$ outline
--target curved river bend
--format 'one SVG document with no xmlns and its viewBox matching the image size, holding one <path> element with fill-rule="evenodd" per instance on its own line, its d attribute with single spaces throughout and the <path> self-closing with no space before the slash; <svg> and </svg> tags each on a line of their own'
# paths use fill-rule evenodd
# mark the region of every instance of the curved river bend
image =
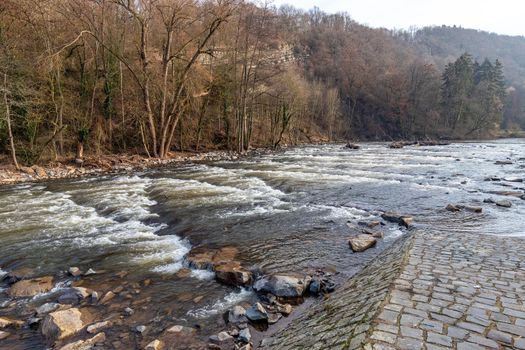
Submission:
<svg viewBox="0 0 525 350">
<path fill-rule="evenodd" d="M 461 143 L 437 147 L 408 147 L 392 150 L 382 143 L 363 144 L 361 150 L 349 150 L 340 145 L 298 147 L 276 154 L 235 161 L 189 164 L 131 174 L 6 187 L 0 190 L 0 273 L 27 267 L 36 275 L 55 275 L 71 266 L 105 272 L 93 278 L 94 287 L 104 290 L 109 276 L 121 271 L 127 271 L 126 284 L 141 283 L 149 278 L 153 283 L 133 298 L 147 301 L 147 307 L 132 319 L 132 324 L 155 324 L 159 327 L 175 323 L 198 324 L 211 332 L 221 329 L 223 312 L 237 303 L 255 298 L 252 292 L 219 285 L 207 271 L 191 271 L 190 275 L 177 273 L 183 268 L 183 258 L 192 247 L 203 246 L 211 248 L 233 245 L 240 249 L 240 258 L 244 266 L 256 266 L 267 272 L 298 272 L 313 269 L 336 269 L 341 279 L 350 276 L 404 233 L 396 225 L 386 225 L 385 237 L 377 247 L 361 254 L 352 254 L 346 242 L 351 233 L 347 224 L 377 218 L 382 211 L 396 211 L 414 216 L 418 226 L 450 231 L 502 235 L 524 235 L 525 225 L 522 215 L 525 201 L 517 197 L 500 195 L 500 191 L 523 192 L 525 186 L 521 182 L 525 165 L 525 142 L 520 140 L 503 140 L 483 143 Z M 453 215 L 443 209 L 448 203 L 484 206 L 482 214 L 464 212 Z M 29 333 L 17 342 L 20 347 L 45 348 L 38 337 Z M 511 200 L 513 207 L 504 208 L 482 203 L 487 198 Z M 47 294 L 18 302 L 21 311 L 26 303 L 41 304 L 53 296 Z M 0 307 L 9 304 L 9 297 L 0 289 Z M 68 278 L 64 276 L 53 292 L 67 284 Z M 123 309 L 131 301 L 121 300 Z M 485 181 L 488 176 L 500 181 Z M 512 164 L 495 164 L 505 160 Z M 7 313 L 0 308 L 0 316 Z"/>
</svg>

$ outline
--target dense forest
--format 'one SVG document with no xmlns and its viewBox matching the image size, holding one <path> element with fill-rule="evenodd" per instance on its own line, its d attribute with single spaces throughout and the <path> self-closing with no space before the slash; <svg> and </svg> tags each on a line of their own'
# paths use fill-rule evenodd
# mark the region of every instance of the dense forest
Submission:
<svg viewBox="0 0 525 350">
<path fill-rule="evenodd" d="M 277 147 L 286 144 L 353 139 L 375 140 L 446 138 L 476 138 L 496 136 L 501 129 L 522 129 L 525 125 L 525 38 L 501 36 L 458 28 L 440 27 L 408 31 L 393 31 L 366 27 L 352 20 L 349 14 L 327 14 L 317 9 L 304 11 L 289 7 L 276 8 L 240 0 L 3 0 L 0 4 L 0 67 L 2 100 L 0 104 L 0 154 L 16 155 L 22 163 L 27 164 L 68 157 L 82 158 L 84 153 L 97 154 L 129 152 L 164 158 L 172 151 L 194 151 L 217 148 L 243 152 L 254 146 Z"/>
</svg>

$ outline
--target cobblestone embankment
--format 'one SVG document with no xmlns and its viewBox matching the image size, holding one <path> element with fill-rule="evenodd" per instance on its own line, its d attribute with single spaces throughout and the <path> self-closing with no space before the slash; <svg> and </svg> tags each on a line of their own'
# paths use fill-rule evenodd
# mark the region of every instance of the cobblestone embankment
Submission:
<svg viewBox="0 0 525 350">
<path fill-rule="evenodd" d="M 413 236 L 407 237 L 385 252 L 361 273 L 343 286 L 326 301 L 296 320 L 286 329 L 264 342 L 267 349 L 353 349 L 382 350 L 424 349 L 429 350 L 452 349 L 464 350 L 491 349 L 525 349 L 525 239 L 471 234 L 453 234 L 416 232 Z"/>
<path fill-rule="evenodd" d="M 371 326 L 371 322 L 378 312 L 381 305 L 387 297 L 389 288 L 400 273 L 412 240 L 411 235 L 407 235 L 382 254 L 360 273 L 340 287 L 330 297 L 293 321 L 289 326 L 272 337 L 263 341 L 260 348 L 267 349 L 331 349 L 358 348 L 366 339 Z"/>
</svg>

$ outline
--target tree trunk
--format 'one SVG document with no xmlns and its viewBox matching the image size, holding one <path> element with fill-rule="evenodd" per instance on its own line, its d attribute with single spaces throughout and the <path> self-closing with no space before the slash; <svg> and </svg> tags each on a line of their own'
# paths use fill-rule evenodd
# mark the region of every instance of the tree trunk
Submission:
<svg viewBox="0 0 525 350">
<path fill-rule="evenodd" d="M 14 139 L 12 131 L 10 111 L 8 96 L 7 81 L 7 73 L 4 73 L 4 100 L 6 111 L 6 118 L 7 122 L 8 134 L 10 145 L 13 163 L 18 171 L 20 168 L 17 160 L 16 151 L 14 143 Z"/>
</svg>

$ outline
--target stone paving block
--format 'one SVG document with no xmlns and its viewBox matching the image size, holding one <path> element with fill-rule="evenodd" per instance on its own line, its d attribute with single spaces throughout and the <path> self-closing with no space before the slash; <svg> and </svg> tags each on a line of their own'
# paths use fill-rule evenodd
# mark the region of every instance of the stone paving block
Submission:
<svg viewBox="0 0 525 350">
<path fill-rule="evenodd" d="M 506 333 L 509 333 L 523 337 L 525 337 L 525 327 L 518 326 L 506 323 L 498 322 L 497 323 L 497 329 Z"/>
<path fill-rule="evenodd" d="M 450 347 L 452 346 L 452 340 L 450 337 L 432 332 L 428 332 L 427 335 L 427 342 Z"/>
<path fill-rule="evenodd" d="M 422 339 L 404 338 L 398 338 L 395 345 L 397 350 L 419 350 L 423 349 L 423 343 Z"/>
<path fill-rule="evenodd" d="M 488 339 L 484 337 L 476 335 L 470 335 L 467 340 L 468 341 L 474 343 L 493 349 L 498 349 L 499 347 L 498 343 L 490 339 Z"/>
<path fill-rule="evenodd" d="M 493 329 L 491 329 L 488 333 L 488 338 L 492 339 L 499 342 L 507 344 L 512 344 L 512 336 L 506 333 Z"/>
<path fill-rule="evenodd" d="M 457 325 L 457 326 L 466 330 L 473 331 L 481 334 L 482 333 L 484 332 L 485 328 L 485 327 L 475 324 L 467 322 L 459 322 Z"/>
<path fill-rule="evenodd" d="M 443 324 L 442 322 L 425 319 L 420 323 L 419 328 L 429 331 L 432 331 L 438 333 L 442 333 L 443 329 Z"/>
<path fill-rule="evenodd" d="M 461 328 L 449 326 L 447 335 L 453 338 L 462 340 L 466 338 L 466 337 L 469 333 L 470 332 L 466 330 Z"/>
</svg>

